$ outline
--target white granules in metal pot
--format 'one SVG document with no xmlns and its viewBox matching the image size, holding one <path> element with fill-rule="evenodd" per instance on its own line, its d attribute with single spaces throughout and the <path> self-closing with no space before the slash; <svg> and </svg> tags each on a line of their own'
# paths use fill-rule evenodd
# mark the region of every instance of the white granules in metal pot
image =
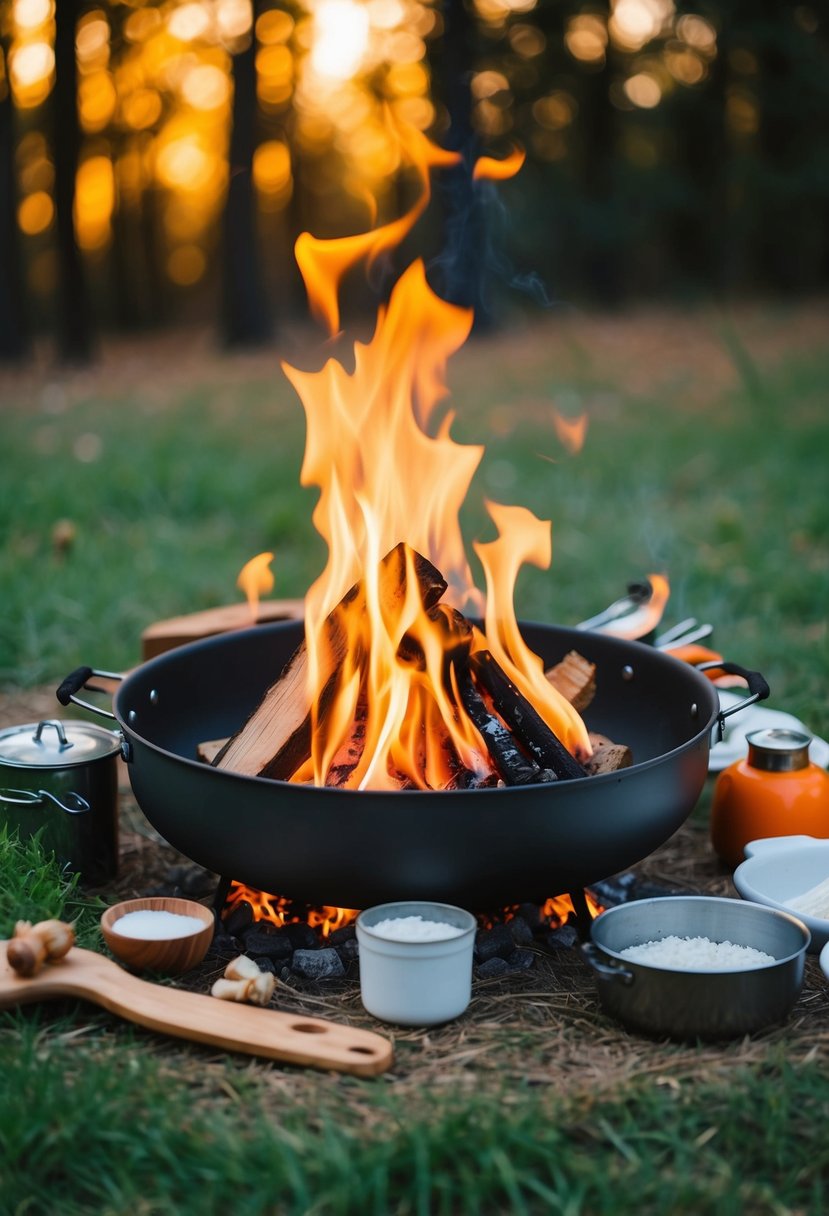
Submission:
<svg viewBox="0 0 829 1216">
<path fill-rule="evenodd" d="M 365 926 L 372 932 L 388 940 L 425 942 L 450 939 L 462 935 L 466 930 L 448 923 L 428 920 L 419 915 L 385 919 L 372 926 Z"/>
<path fill-rule="evenodd" d="M 206 923 L 196 917 L 168 912 L 163 910 L 152 910 L 148 909 L 127 913 L 115 920 L 111 927 L 114 933 L 136 939 L 147 940 L 170 940 L 194 934 L 204 929 Z"/>
<path fill-rule="evenodd" d="M 705 971 L 748 969 L 767 965 L 776 961 L 773 956 L 754 948 L 735 944 L 729 941 L 715 942 L 704 936 L 692 937 L 680 937 L 672 935 L 659 940 L 654 940 L 631 946 L 619 952 L 622 958 L 663 969 Z"/>
</svg>

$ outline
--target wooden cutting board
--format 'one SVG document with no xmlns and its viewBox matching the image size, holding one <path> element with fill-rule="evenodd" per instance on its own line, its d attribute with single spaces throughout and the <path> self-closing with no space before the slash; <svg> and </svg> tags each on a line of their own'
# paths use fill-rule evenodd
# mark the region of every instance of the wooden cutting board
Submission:
<svg viewBox="0 0 829 1216">
<path fill-rule="evenodd" d="M 7 941 L 0 941 L 0 1008 L 64 997 L 76 997 L 96 1004 L 121 1017 L 155 1031 L 239 1052 L 294 1064 L 367 1076 L 379 1074 L 391 1066 L 393 1055 L 391 1042 L 379 1034 L 320 1019 L 232 1002 L 159 985 L 133 976 L 105 956 L 73 946 L 64 959 L 47 965 L 33 978 L 22 978 L 7 964 Z"/>
</svg>

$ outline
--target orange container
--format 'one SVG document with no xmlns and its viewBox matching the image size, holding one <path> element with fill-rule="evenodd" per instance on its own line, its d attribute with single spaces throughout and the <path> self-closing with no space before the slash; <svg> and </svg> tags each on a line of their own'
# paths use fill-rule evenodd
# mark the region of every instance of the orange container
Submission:
<svg viewBox="0 0 829 1216">
<path fill-rule="evenodd" d="M 733 868 L 744 859 L 744 846 L 753 839 L 802 834 L 829 839 L 829 773 L 809 760 L 810 735 L 786 729 L 763 729 L 747 735 L 748 757 L 732 764 L 720 774 L 715 784 L 711 813 L 711 840 L 716 853 Z"/>
</svg>

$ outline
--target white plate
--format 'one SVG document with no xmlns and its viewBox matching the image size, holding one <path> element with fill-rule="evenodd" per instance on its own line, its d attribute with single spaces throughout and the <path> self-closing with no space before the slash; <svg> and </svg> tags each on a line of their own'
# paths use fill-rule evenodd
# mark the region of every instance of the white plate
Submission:
<svg viewBox="0 0 829 1216">
<path fill-rule="evenodd" d="M 792 715 L 754 704 L 726 719 L 724 737 L 722 741 L 713 742 L 709 754 L 709 771 L 717 772 L 748 754 L 746 735 L 756 730 L 770 728 L 784 728 L 813 734 L 806 726 Z M 829 765 L 829 742 L 813 736 L 809 751 L 810 760 L 822 767 Z M 745 699 L 744 695 L 727 690 L 718 689 L 721 709 L 730 708 Z M 715 726 L 712 739 L 716 739 L 717 731 Z"/>
<path fill-rule="evenodd" d="M 796 917 L 808 928 L 811 934 L 810 953 L 822 952 L 829 941 L 829 919 L 821 919 L 796 912 L 785 902 L 805 893 L 829 878 L 829 839 L 821 839 L 805 835 L 794 835 L 760 839 L 749 842 L 745 847 L 746 859 L 734 870 L 733 881 L 739 893 L 746 900 L 767 905 Z M 829 954 L 821 958 L 821 966 L 829 965 Z"/>
</svg>

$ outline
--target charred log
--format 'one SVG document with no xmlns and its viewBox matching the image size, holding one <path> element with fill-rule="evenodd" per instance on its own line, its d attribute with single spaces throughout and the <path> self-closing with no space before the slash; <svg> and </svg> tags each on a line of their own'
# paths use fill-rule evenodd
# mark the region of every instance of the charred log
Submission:
<svg viewBox="0 0 829 1216">
<path fill-rule="evenodd" d="M 543 768 L 523 752 L 514 735 L 498 718 L 490 712 L 474 684 L 470 663 L 458 663 L 455 668 L 457 687 L 464 709 L 478 731 L 494 764 L 507 785 L 522 785 L 535 784 L 556 780 L 556 774 L 549 769 Z"/>
<path fill-rule="evenodd" d="M 552 770 L 560 780 L 585 777 L 585 770 L 563 745 L 552 730 L 514 684 L 489 651 L 478 651 L 470 658 L 470 667 L 475 677 L 487 691 L 498 714 L 526 747 L 540 768 Z"/>
</svg>

